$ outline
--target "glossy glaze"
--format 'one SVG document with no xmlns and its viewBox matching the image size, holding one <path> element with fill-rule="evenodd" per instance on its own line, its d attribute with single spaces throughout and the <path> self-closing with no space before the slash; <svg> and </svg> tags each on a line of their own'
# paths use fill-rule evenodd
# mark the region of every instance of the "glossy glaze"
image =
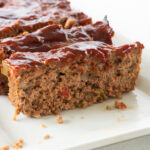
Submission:
<svg viewBox="0 0 150 150">
<path fill-rule="evenodd" d="M 68 45 L 75 42 L 92 40 L 103 41 L 109 44 L 113 44 L 112 43 L 111 39 L 114 33 L 112 29 L 107 23 L 103 22 L 97 22 L 96 24 L 77 27 L 75 27 L 71 29 L 64 29 L 59 25 L 50 25 L 32 33 L 27 33 L 24 35 L 4 39 L 0 41 L 0 47 L 6 54 L 10 54 L 17 51 L 24 52 L 28 52 L 26 51 L 33 52 L 45 52 L 50 50 L 51 49 L 57 48 Z"/>
<path fill-rule="evenodd" d="M 116 54 L 120 56 L 122 56 L 132 51 L 133 49 L 138 48 L 143 49 L 144 47 L 144 45 L 139 42 L 134 43 L 136 44 L 127 44 L 116 48 Z"/>
<path fill-rule="evenodd" d="M 19 69 L 23 67 L 27 68 L 34 67 L 38 67 L 38 65 L 47 64 L 53 61 L 64 63 L 70 61 L 79 57 L 79 56 L 84 58 L 82 59 L 88 61 L 88 58 L 91 56 L 95 56 L 100 59 L 101 62 L 106 63 L 109 58 L 109 54 L 114 50 L 117 55 L 120 54 L 122 55 L 129 52 L 137 48 L 143 49 L 143 45 L 138 42 L 137 42 L 134 44 L 126 45 L 119 47 L 115 48 L 114 46 L 106 44 L 102 42 L 94 41 L 88 41 L 86 42 L 80 42 L 61 48 L 52 50 L 48 52 L 44 52 L 38 53 L 39 52 L 34 53 L 28 52 L 23 53 L 19 52 L 12 54 L 10 58 L 5 60 L 6 63 L 15 70 Z"/>
<path fill-rule="evenodd" d="M 0 5 L 0 31 L 4 31 L 13 26 L 20 27 L 19 29 L 21 30 L 21 27 L 27 27 L 30 29 L 40 26 L 48 24 L 55 23 L 62 23 L 63 25 L 63 20 L 64 22 L 66 18 L 73 17 L 77 19 L 79 25 L 80 24 L 84 24 L 89 18 L 83 13 L 79 11 L 72 10 L 70 7 L 70 3 L 66 0 L 9 0 L 8 2 L 6 1 L 1 0 Z"/>
</svg>

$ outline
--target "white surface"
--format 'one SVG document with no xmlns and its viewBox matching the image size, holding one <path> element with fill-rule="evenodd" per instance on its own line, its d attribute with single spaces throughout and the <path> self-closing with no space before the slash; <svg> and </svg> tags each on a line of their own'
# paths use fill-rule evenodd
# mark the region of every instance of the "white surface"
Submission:
<svg viewBox="0 0 150 150">
<path fill-rule="evenodd" d="M 149 69 L 150 61 L 150 53 L 149 49 L 145 49 L 143 55 L 142 67 L 138 82 L 137 88 L 134 91 L 124 95 L 123 100 L 129 107 L 127 110 L 123 111 L 116 110 L 108 111 L 105 110 L 105 106 L 114 102 L 110 100 L 102 104 L 98 104 L 89 108 L 81 110 L 67 111 L 62 114 L 65 122 L 63 125 L 56 124 L 56 120 L 54 116 L 50 116 L 40 119 L 32 119 L 25 116 L 21 115 L 16 122 L 12 121 L 14 113 L 14 109 L 9 102 L 5 97 L 0 97 L 1 102 L 0 109 L 0 146 L 12 143 L 20 138 L 24 139 L 25 143 L 24 150 L 31 150 L 35 149 L 37 150 L 62 149 L 66 148 L 82 150 L 91 148 L 98 147 L 132 138 L 137 137 L 142 135 L 146 135 L 150 133 L 150 73 Z M 101 20 L 103 16 L 107 14 L 110 21 L 111 26 L 113 26 L 114 30 L 124 34 L 131 39 L 138 40 L 144 43 L 146 47 L 150 47 L 149 36 L 149 30 L 150 22 L 148 10 L 150 5 L 148 0 L 144 0 L 140 1 L 136 0 L 128 0 L 124 1 L 116 0 L 91 0 L 93 1 L 85 0 L 72 0 L 73 4 L 75 7 L 85 11 L 97 20 Z M 42 136 L 49 134 L 52 136 L 50 140 L 44 141 Z M 126 43 L 128 40 L 119 35 L 118 36 L 118 40 Z M 46 129 L 42 129 L 39 124 L 44 124 L 48 127 Z M 81 115 L 85 117 L 85 119 L 80 119 Z M 43 144 L 37 144 L 40 140 Z"/>
</svg>

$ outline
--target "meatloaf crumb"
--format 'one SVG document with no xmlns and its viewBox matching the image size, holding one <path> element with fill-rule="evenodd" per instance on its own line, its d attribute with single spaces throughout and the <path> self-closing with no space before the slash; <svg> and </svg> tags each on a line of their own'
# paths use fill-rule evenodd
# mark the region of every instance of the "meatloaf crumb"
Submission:
<svg viewBox="0 0 150 150">
<path fill-rule="evenodd" d="M 59 124 L 63 124 L 63 119 L 61 115 L 57 115 L 56 118 L 57 123 Z"/>
<path fill-rule="evenodd" d="M 107 110 L 111 110 L 113 108 L 109 105 L 107 105 L 106 108 Z"/>
<path fill-rule="evenodd" d="M 124 102 L 120 102 L 117 100 L 115 100 L 114 105 L 115 108 L 123 110 L 127 108 L 126 104 Z"/>
<path fill-rule="evenodd" d="M 17 118 L 17 117 L 20 113 L 20 109 L 19 111 L 18 107 L 16 107 L 15 112 L 13 119 L 15 122 Z"/>
<path fill-rule="evenodd" d="M 46 128 L 46 125 L 45 124 L 41 124 L 40 127 L 42 128 Z"/>
<path fill-rule="evenodd" d="M 0 150 L 9 150 L 10 149 L 8 145 L 1 147 Z"/>
<path fill-rule="evenodd" d="M 48 134 L 44 136 L 44 140 L 46 140 L 50 139 L 50 135 Z"/>
<path fill-rule="evenodd" d="M 24 142 L 22 139 L 17 140 L 19 141 L 13 143 L 12 146 L 14 149 L 18 149 L 23 148 Z"/>
</svg>

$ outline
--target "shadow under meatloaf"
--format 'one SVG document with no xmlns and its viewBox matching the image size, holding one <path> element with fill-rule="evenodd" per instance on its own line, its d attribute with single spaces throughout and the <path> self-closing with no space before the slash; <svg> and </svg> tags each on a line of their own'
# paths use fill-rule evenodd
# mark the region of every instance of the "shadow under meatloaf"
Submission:
<svg viewBox="0 0 150 150">
<path fill-rule="evenodd" d="M 73 10 L 70 6 L 70 2 L 66 0 L 10 0 L 6 1 L 2 0 L 0 2 L 0 39 L 15 36 L 25 31 L 32 32 L 38 29 L 48 25 L 51 24 L 60 24 L 65 28 L 71 28 L 72 26 L 76 26 L 90 24 L 92 23 L 92 19 L 82 12 L 75 10 Z"/>
<path fill-rule="evenodd" d="M 86 107 L 98 103 L 102 102 L 109 97 L 120 97 L 122 93 L 130 91 L 134 89 L 139 72 L 140 68 L 141 58 L 142 49 L 144 48 L 142 44 L 138 42 L 134 44 L 124 45 L 119 47 L 115 47 L 111 45 L 106 44 L 102 42 L 94 41 L 88 41 L 84 42 L 80 42 L 61 48 L 49 51 L 49 52 L 32 53 L 30 52 L 23 53 L 17 52 L 12 54 L 10 58 L 3 61 L 3 73 L 8 76 L 9 84 L 9 98 L 12 103 L 16 108 L 17 112 L 21 112 L 31 117 L 38 117 L 51 114 L 57 114 L 64 110 L 73 109 L 77 107 Z"/>
<path fill-rule="evenodd" d="M 7 58 L 13 53 L 18 51 L 23 52 L 28 52 L 26 51 L 35 52 L 45 52 L 50 50 L 51 49 L 62 47 L 76 42 L 83 41 L 94 40 L 103 41 L 109 44 L 113 44 L 112 43 L 111 39 L 114 34 L 113 30 L 112 29 L 109 25 L 107 21 L 103 21 L 105 22 L 98 22 L 94 24 L 86 25 L 84 26 L 74 27 L 70 29 L 64 29 L 59 25 L 56 24 L 47 26 L 32 33 L 26 33 L 26 32 L 22 35 L 16 37 L 12 37 L 0 40 L 0 63 L 6 58 Z M 7 94 L 8 92 L 8 88 L 7 79 L 4 75 L 0 74 L 0 94 Z"/>
</svg>

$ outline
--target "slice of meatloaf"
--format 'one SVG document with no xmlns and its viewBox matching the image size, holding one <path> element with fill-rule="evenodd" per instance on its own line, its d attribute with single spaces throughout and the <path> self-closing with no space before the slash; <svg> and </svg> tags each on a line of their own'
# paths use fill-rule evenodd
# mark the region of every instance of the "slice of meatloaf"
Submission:
<svg viewBox="0 0 150 150">
<path fill-rule="evenodd" d="M 17 51 L 24 52 L 30 51 L 31 52 L 45 52 L 50 50 L 51 49 L 57 48 L 68 45 L 72 43 L 78 42 L 81 41 L 94 40 L 103 41 L 109 44 L 113 44 L 112 43 L 111 39 L 114 34 L 113 30 L 112 29 L 106 21 L 102 22 L 98 22 L 94 24 L 86 25 L 84 26 L 74 27 L 71 29 L 64 29 L 59 25 L 55 25 L 57 24 L 47 26 L 32 33 L 25 33 L 16 37 L 12 37 L 0 40 L 0 63 L 6 58 L 7 58 L 13 53 Z M 8 89 L 7 78 L 1 74 L 0 75 L 0 94 L 6 94 L 8 93 Z"/>
<path fill-rule="evenodd" d="M 46 26 L 50 24 L 60 24 L 65 28 L 70 28 L 73 26 L 91 24 L 92 20 L 86 15 L 82 12 L 74 10 L 70 7 L 70 3 L 66 0 L 7 0 L 9 1 L 4 0 L 0 2 L 0 39 L 3 38 L 15 36 L 25 31 L 32 32 L 42 27 Z"/>
<path fill-rule="evenodd" d="M 134 89 L 139 72 L 140 68 L 141 56 L 143 45 L 138 42 L 132 44 L 116 47 L 106 44 L 102 42 L 94 41 L 89 41 L 85 42 L 79 42 L 72 45 L 57 49 L 52 50 L 48 52 L 38 52 L 34 53 L 28 52 L 19 52 L 12 54 L 10 58 L 3 61 L 3 66 L 2 70 L 3 74 L 8 75 L 9 85 L 9 98 L 13 105 L 17 108 L 17 112 L 19 111 L 29 116 L 34 117 L 38 117 L 51 114 L 57 114 L 64 110 L 73 109 L 77 107 L 85 107 L 104 101 L 108 97 L 120 97 L 122 93 L 130 91 Z"/>
</svg>

